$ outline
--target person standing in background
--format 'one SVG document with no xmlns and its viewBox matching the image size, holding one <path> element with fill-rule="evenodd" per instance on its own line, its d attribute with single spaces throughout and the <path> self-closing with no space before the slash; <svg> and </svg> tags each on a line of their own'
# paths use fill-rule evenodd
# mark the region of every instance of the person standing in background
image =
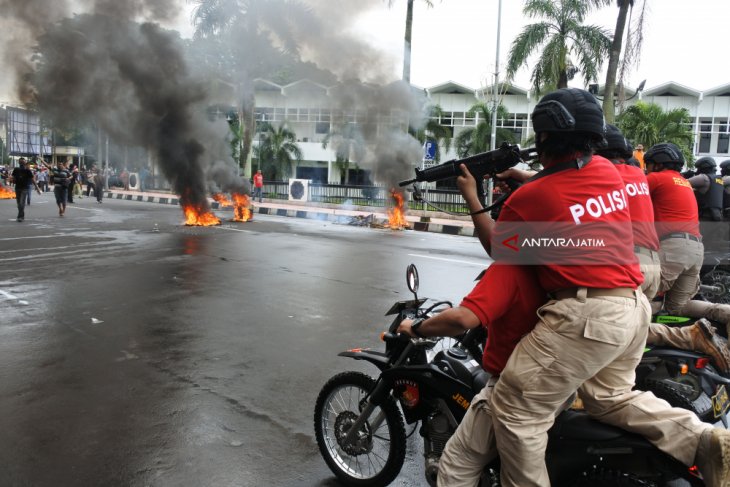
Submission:
<svg viewBox="0 0 730 487">
<path fill-rule="evenodd" d="M 39 194 L 41 193 L 32 171 L 26 167 L 26 159 L 21 157 L 19 160 L 19 167 L 15 168 L 9 177 L 10 182 L 14 182 L 15 186 L 16 200 L 18 209 L 17 222 L 24 222 L 24 212 L 28 196 L 26 194 L 31 186 L 35 187 Z"/>
<path fill-rule="evenodd" d="M 48 192 L 48 182 L 49 176 L 47 168 L 43 166 L 39 168 L 36 175 L 36 179 L 39 186 L 42 192 Z"/>
<path fill-rule="evenodd" d="M 98 203 L 102 203 L 104 188 L 104 177 L 102 172 L 97 170 L 94 174 L 93 179 L 94 186 L 95 190 L 96 199 Z"/>
<path fill-rule="evenodd" d="M 637 145 L 633 153 L 633 158 L 637 160 L 642 171 L 645 171 L 644 154 L 644 149 L 642 144 L 637 144 Z"/>
<path fill-rule="evenodd" d="M 263 176 L 261 170 L 257 170 L 257 173 L 253 176 L 254 186 L 254 193 L 253 197 L 255 200 L 257 197 L 260 204 L 262 200 Z"/>
</svg>

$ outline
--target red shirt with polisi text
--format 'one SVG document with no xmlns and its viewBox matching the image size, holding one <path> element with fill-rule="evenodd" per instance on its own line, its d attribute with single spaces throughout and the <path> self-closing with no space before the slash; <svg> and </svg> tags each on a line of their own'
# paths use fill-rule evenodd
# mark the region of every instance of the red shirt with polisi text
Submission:
<svg viewBox="0 0 730 487">
<path fill-rule="evenodd" d="M 659 237 L 675 232 L 683 232 L 700 237 L 697 201 L 690 183 L 675 170 L 662 170 L 662 171 L 649 173 L 647 178 L 654 209 L 656 231 Z"/>
<path fill-rule="evenodd" d="M 505 265 L 494 263 L 487 270 L 470 294 L 464 298 L 460 305 L 472 311 L 487 329 L 487 340 L 482 363 L 484 369 L 492 374 L 499 375 L 520 339 L 534 328 L 537 321 L 537 309 L 547 301 L 546 295 L 539 285 L 533 267 Z"/>
<path fill-rule="evenodd" d="M 640 168 L 624 164 L 615 165 L 624 182 L 628 198 L 634 238 L 634 244 L 643 247 L 653 250 L 658 251 L 659 247 L 659 242 L 654 225 L 655 219 L 653 205 L 650 194 L 649 185 L 645 174 Z"/>
<path fill-rule="evenodd" d="M 563 170 L 524 184 L 509 197 L 502 209 L 492 238 L 491 253 L 494 260 L 523 265 L 535 265 L 540 284 L 548 292 L 577 287 L 600 288 L 637 288 L 643 281 L 634 249 L 633 232 L 624 182 L 614 165 L 606 159 L 596 155 L 580 169 L 572 168 Z"/>
</svg>

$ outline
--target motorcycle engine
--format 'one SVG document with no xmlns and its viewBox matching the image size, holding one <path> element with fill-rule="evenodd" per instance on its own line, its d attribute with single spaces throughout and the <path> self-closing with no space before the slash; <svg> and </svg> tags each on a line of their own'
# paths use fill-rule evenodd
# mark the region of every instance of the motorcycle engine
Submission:
<svg viewBox="0 0 730 487">
<path fill-rule="evenodd" d="M 431 487 L 436 487 L 438 471 L 439 460 L 447 442 L 454 432 L 446 415 L 440 412 L 437 412 L 430 416 L 424 425 L 425 430 L 424 434 L 425 466 L 425 475 L 428 482 Z"/>
</svg>

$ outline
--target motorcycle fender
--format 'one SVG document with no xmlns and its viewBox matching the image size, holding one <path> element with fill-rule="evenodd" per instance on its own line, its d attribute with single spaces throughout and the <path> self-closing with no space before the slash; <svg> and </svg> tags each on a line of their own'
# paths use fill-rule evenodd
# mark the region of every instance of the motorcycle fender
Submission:
<svg viewBox="0 0 730 487">
<path fill-rule="evenodd" d="M 389 358 L 385 353 L 373 350 L 365 349 L 354 349 L 339 353 L 338 356 L 348 357 L 357 360 L 364 360 L 373 364 L 381 370 L 383 370 L 389 366 Z"/>
</svg>

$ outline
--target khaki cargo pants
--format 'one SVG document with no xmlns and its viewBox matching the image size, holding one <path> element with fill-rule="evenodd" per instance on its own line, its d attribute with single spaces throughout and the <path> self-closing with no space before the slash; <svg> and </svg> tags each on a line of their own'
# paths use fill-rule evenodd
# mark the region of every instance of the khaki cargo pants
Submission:
<svg viewBox="0 0 730 487">
<path fill-rule="evenodd" d="M 498 378 L 492 377 L 488 383 L 473 399 L 467 413 L 455 432 L 448 441 L 439 461 L 439 468 L 437 486 L 442 487 L 474 487 L 478 484 L 483 468 L 498 455 L 492 425 L 492 415 L 490 405 L 491 392 Z"/>
<path fill-rule="evenodd" d="M 699 290 L 700 280 L 700 273 L 704 256 L 704 247 L 702 243 L 686 238 L 668 238 L 660 242 L 661 275 L 660 292 L 666 291 L 664 299 L 664 308 L 669 314 L 681 315 L 683 308 Z"/>
<path fill-rule="evenodd" d="M 645 296 L 651 301 L 658 294 L 661 283 L 661 262 L 659 253 L 650 249 L 642 248 L 635 253 L 640 264 L 640 270 L 644 278 L 641 288 Z"/>
<path fill-rule="evenodd" d="M 494 433 L 501 456 L 501 482 L 503 486 L 522 487 L 549 486 L 550 482 L 544 460 L 547 443 L 547 432 L 553 423 L 554 414 L 577 389 L 587 412 L 596 419 L 644 436 L 660 449 L 688 466 L 693 464 L 701 432 L 713 426 L 702 423 L 689 411 L 670 407 L 668 403 L 647 392 L 632 390 L 635 380 L 635 369 L 643 353 L 650 316 L 649 303 L 639 289 L 633 297 L 587 297 L 583 287 L 575 298 L 552 300 L 538 310 L 539 320 L 534 330 L 520 341 L 492 392 L 491 400 Z"/>
</svg>

